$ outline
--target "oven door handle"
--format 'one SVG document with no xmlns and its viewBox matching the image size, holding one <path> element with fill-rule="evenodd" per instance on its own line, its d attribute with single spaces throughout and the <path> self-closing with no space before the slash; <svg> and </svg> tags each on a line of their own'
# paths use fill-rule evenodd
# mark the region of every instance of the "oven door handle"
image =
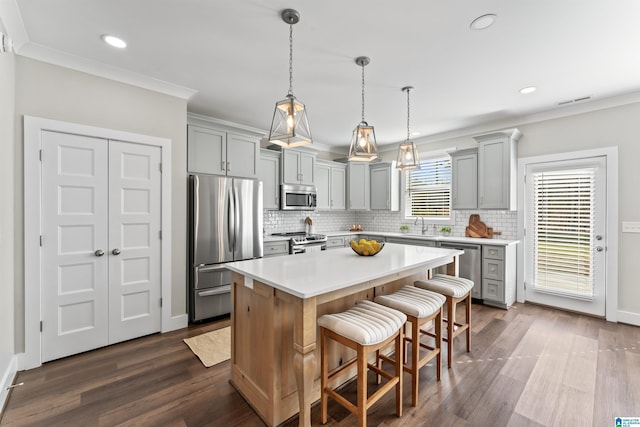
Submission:
<svg viewBox="0 0 640 427">
<path fill-rule="evenodd" d="M 204 291 L 198 292 L 198 296 L 203 297 L 218 295 L 228 293 L 232 290 L 230 285 L 225 285 L 223 286 L 217 287 L 213 289 Z"/>
</svg>

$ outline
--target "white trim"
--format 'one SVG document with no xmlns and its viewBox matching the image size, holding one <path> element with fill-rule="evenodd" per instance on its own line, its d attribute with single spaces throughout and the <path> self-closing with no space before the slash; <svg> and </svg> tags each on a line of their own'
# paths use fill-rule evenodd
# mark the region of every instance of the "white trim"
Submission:
<svg viewBox="0 0 640 427">
<path fill-rule="evenodd" d="M 161 147 L 163 164 L 162 183 L 162 230 L 163 238 L 161 243 L 162 257 L 162 279 L 161 289 L 163 301 L 161 312 L 161 331 L 170 330 L 177 324 L 171 313 L 172 290 L 171 285 L 172 264 L 171 227 L 171 149 L 172 143 L 169 139 L 47 119 L 28 116 L 24 116 L 24 254 L 25 264 L 24 268 L 25 282 L 25 352 L 19 355 L 18 362 L 20 370 L 35 368 L 41 365 L 41 337 L 39 324 L 41 319 L 40 303 L 41 297 L 40 285 L 41 255 L 39 240 L 41 227 L 40 216 L 41 174 L 39 158 L 42 130 L 48 130 Z"/>
<path fill-rule="evenodd" d="M 9 388 L 12 384 L 16 375 L 17 371 L 18 359 L 16 355 L 9 355 L 5 361 L 0 358 L 0 373 L 3 373 L 0 377 L 0 419 L 2 416 L 2 410 L 8 397 L 9 392 Z M 6 366 L 1 366 L 4 364 Z"/>
<path fill-rule="evenodd" d="M 127 84 L 182 99 L 188 100 L 199 91 L 197 90 L 140 74 L 135 72 L 119 68 L 103 63 L 53 49 L 33 42 L 30 42 L 15 50 L 18 55 L 93 75 Z"/>
<path fill-rule="evenodd" d="M 636 313 L 619 310 L 618 309 L 617 315 L 618 313 L 618 322 L 619 322 L 636 326 L 640 326 L 640 314 Z"/>
<path fill-rule="evenodd" d="M 606 232 L 607 251 L 606 256 L 606 289 L 605 316 L 608 321 L 617 322 L 620 312 L 618 308 L 618 202 L 619 195 L 618 167 L 618 146 L 594 149 L 520 158 L 518 162 L 518 201 L 517 240 L 525 242 L 524 229 L 525 220 L 524 212 L 525 178 L 527 164 L 577 159 L 579 158 L 605 156 L 606 160 L 607 170 L 606 174 L 607 188 L 606 215 L 607 219 Z M 517 302 L 525 302 L 524 279 L 524 249 L 518 250 L 517 265 Z"/>
<path fill-rule="evenodd" d="M 163 319 L 162 328 L 161 332 L 164 333 L 180 329 L 186 328 L 188 325 L 188 314 L 182 314 L 180 315 L 171 317 L 167 319 Z"/>
</svg>

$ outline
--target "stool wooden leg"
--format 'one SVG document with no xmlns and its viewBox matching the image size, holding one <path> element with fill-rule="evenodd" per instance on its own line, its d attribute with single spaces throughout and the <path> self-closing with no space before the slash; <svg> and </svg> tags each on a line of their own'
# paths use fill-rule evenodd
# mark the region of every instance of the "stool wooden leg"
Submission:
<svg viewBox="0 0 640 427">
<path fill-rule="evenodd" d="M 328 376 L 328 359 L 326 355 L 327 350 L 326 345 L 326 339 L 325 332 L 324 328 L 320 328 L 321 342 L 321 423 L 326 424 L 328 420 L 328 396 L 325 390 L 327 386 Z"/>
<path fill-rule="evenodd" d="M 396 352 L 395 359 L 395 374 L 398 379 L 396 386 L 396 413 L 398 417 L 402 417 L 403 407 L 402 397 L 403 383 L 403 375 L 404 369 L 403 360 L 404 334 L 401 328 L 395 341 L 396 343 L 395 348 Z M 415 341 L 411 344 L 415 347 Z M 413 365 L 418 365 L 415 361 Z M 417 384 L 416 386 L 416 393 L 417 391 Z M 414 329 L 419 330 L 417 327 Z"/>
<path fill-rule="evenodd" d="M 443 311 L 441 306 L 438 314 L 434 320 L 435 326 L 435 348 L 438 349 L 438 353 L 436 356 L 436 368 L 437 380 L 439 381 L 441 378 L 442 351 L 441 347 L 442 339 L 442 323 Z"/>
<path fill-rule="evenodd" d="M 448 351 L 447 358 L 448 368 L 450 369 L 452 366 L 452 361 L 453 343 L 455 317 L 456 305 L 452 297 L 446 297 L 447 309 L 447 347 Z"/>
<path fill-rule="evenodd" d="M 366 427 L 367 407 L 367 356 L 362 345 L 357 345 L 357 407 L 358 427 Z"/>
<path fill-rule="evenodd" d="M 471 321 L 470 323 L 471 307 L 471 295 L 470 291 L 468 295 L 467 295 L 465 307 L 466 309 L 466 322 L 467 326 L 466 335 L 466 346 L 467 352 L 470 352 L 470 329 Z"/>
<path fill-rule="evenodd" d="M 412 378 L 412 406 L 417 406 L 418 395 L 419 373 L 420 340 L 420 330 L 417 318 L 410 317 L 411 323 L 411 351 L 412 349 L 411 358 L 411 370 L 410 370 Z"/>
</svg>

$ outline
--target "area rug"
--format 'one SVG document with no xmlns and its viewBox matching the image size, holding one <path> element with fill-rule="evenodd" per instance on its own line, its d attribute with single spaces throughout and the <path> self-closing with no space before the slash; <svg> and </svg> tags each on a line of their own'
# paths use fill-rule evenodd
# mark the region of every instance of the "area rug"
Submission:
<svg viewBox="0 0 640 427">
<path fill-rule="evenodd" d="M 194 353 L 201 361 L 205 367 L 210 367 L 227 360 L 230 358 L 230 327 L 226 327 L 221 329 L 196 336 L 184 339 L 184 341 Z"/>
</svg>

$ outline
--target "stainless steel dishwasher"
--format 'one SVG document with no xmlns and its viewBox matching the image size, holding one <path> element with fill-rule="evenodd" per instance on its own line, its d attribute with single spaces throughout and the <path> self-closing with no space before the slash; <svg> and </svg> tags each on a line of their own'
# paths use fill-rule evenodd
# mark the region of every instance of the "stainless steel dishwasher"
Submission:
<svg viewBox="0 0 640 427">
<path fill-rule="evenodd" d="M 474 282 L 474 286 L 472 289 L 472 299 L 482 301 L 482 290 L 481 257 L 481 245 L 470 244 L 450 242 L 438 242 L 438 247 L 452 249 L 464 250 L 464 254 L 459 257 L 459 276 L 465 278 L 472 280 Z M 442 272 L 446 272 L 446 268 Z"/>
</svg>

